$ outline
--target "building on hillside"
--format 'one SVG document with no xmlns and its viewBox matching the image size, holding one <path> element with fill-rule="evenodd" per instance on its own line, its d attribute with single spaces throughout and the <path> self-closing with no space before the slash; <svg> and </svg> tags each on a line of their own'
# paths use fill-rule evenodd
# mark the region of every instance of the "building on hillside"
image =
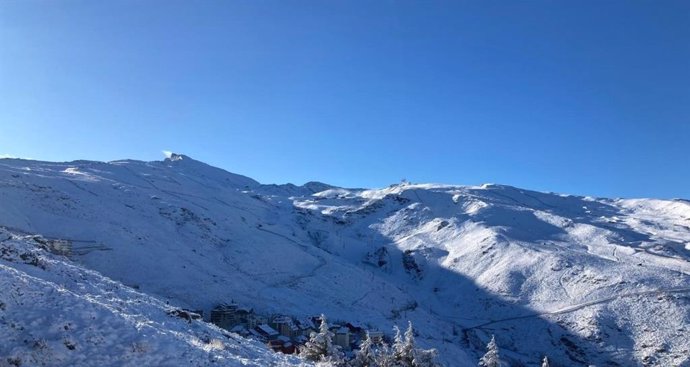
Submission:
<svg viewBox="0 0 690 367">
<path fill-rule="evenodd" d="M 284 354 L 292 354 L 296 353 L 297 349 L 293 342 L 289 338 L 285 336 L 280 336 L 273 340 L 270 340 L 266 345 L 275 352 L 280 352 Z"/>
<path fill-rule="evenodd" d="M 254 330 L 264 339 L 267 341 L 273 340 L 278 338 L 280 335 L 277 331 L 266 324 L 261 324 L 252 329 Z"/>
<path fill-rule="evenodd" d="M 350 342 L 350 332 L 348 328 L 346 327 L 339 327 L 335 332 L 334 331 L 335 335 L 334 343 L 339 346 L 345 351 L 349 351 L 351 349 Z"/>
<path fill-rule="evenodd" d="M 240 324 L 243 325 L 249 329 L 256 327 L 259 323 L 261 321 L 254 312 L 252 308 L 242 307 L 238 307 L 236 314 Z"/>
<path fill-rule="evenodd" d="M 282 353 L 287 354 L 293 354 L 297 353 L 297 349 L 296 345 L 292 342 L 285 342 L 281 351 Z"/>
<path fill-rule="evenodd" d="M 316 332 L 317 328 L 311 318 L 304 318 L 306 319 L 297 320 L 296 323 L 301 335 L 307 338 L 309 338 L 312 332 Z"/>
<path fill-rule="evenodd" d="M 255 326 L 261 324 L 268 324 L 268 319 L 266 316 L 255 314 L 253 314 L 253 321 L 255 324 Z"/>
<path fill-rule="evenodd" d="M 211 311 L 210 320 L 213 324 L 225 329 L 230 330 L 238 325 L 243 325 L 248 329 L 252 329 L 257 326 L 257 321 L 253 309 L 242 307 L 235 303 L 230 303 L 217 306 Z"/>
<path fill-rule="evenodd" d="M 366 329 L 362 326 L 356 323 L 348 322 L 344 325 L 350 330 L 350 344 L 358 344 L 366 338 Z"/>
<path fill-rule="evenodd" d="M 225 304 L 216 306 L 210 313 L 210 321 L 217 326 L 228 330 L 232 329 L 235 325 L 239 324 L 239 320 L 236 314 L 236 312 L 238 305 L 233 303 L 231 304 Z"/>
<path fill-rule="evenodd" d="M 350 331 L 351 334 L 363 334 L 366 332 L 365 331 L 364 327 L 356 323 L 351 322 L 347 322 L 345 325 Z"/>
<path fill-rule="evenodd" d="M 376 330 L 370 330 L 369 329 L 368 334 L 373 344 L 381 344 L 384 340 L 384 333 L 380 331 Z"/>
<path fill-rule="evenodd" d="M 268 341 L 267 345 L 274 353 L 280 352 L 283 347 L 284 343 L 285 342 L 279 339 L 275 339 L 273 340 Z"/>
<path fill-rule="evenodd" d="M 275 329 L 282 335 L 286 336 L 290 338 L 295 338 L 302 335 L 302 330 L 298 326 L 296 322 L 291 318 L 287 316 L 279 316 L 275 317 L 270 325 Z"/>
<path fill-rule="evenodd" d="M 290 331 L 292 330 L 290 326 L 294 323 L 291 318 L 287 316 L 277 316 L 272 319 L 272 321 L 268 324 L 276 330 L 282 335 L 289 337 L 291 336 Z"/>
</svg>

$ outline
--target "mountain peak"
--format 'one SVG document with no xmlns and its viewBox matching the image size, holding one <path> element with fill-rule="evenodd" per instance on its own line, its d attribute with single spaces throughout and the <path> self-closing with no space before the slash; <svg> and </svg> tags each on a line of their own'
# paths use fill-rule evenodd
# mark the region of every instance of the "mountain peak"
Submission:
<svg viewBox="0 0 690 367">
<path fill-rule="evenodd" d="M 184 159 L 188 159 L 190 158 L 182 154 L 179 154 L 171 152 L 170 153 L 166 159 L 166 161 L 179 161 Z"/>
<path fill-rule="evenodd" d="M 186 173 L 196 177 L 208 179 L 217 182 L 221 182 L 224 184 L 231 184 L 240 187 L 253 187 L 259 185 L 258 182 L 248 177 L 229 172 L 225 170 L 195 159 L 183 154 L 165 151 L 166 158 L 162 163 L 174 168 L 178 171 Z"/>
</svg>

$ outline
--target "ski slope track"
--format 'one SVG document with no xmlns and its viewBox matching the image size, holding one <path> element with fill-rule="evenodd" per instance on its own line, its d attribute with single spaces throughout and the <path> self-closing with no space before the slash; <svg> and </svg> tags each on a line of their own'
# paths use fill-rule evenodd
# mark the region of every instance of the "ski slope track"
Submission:
<svg viewBox="0 0 690 367">
<path fill-rule="evenodd" d="M 115 331 L 139 317 L 157 322 L 166 304 L 208 311 L 219 303 L 235 301 L 267 314 L 278 313 L 297 317 L 325 313 L 330 319 L 349 321 L 387 332 L 412 320 L 420 346 L 438 348 L 441 362 L 448 366 L 474 366 L 494 334 L 503 358 L 510 366 L 537 366 L 545 354 L 554 366 L 690 366 L 690 204 L 687 200 L 609 199 L 536 192 L 500 185 L 465 186 L 403 183 L 380 189 L 347 189 L 316 182 L 303 185 L 267 185 L 211 166 L 176 153 L 164 161 L 145 162 L 130 160 L 107 162 L 82 161 L 55 163 L 13 159 L 0 159 L 0 227 L 12 235 L 10 242 L 27 250 L 36 235 L 58 247 L 67 257 L 52 255 L 51 259 L 105 280 L 86 279 L 92 291 L 111 283 L 129 291 L 116 298 L 145 300 L 146 310 L 134 309 L 110 324 L 102 338 L 121 338 L 130 346 L 143 340 L 140 334 Z M 24 286 L 0 289 L 0 303 L 23 302 L 29 313 L 55 312 L 88 328 L 82 308 L 95 297 L 82 294 L 77 281 L 70 290 L 54 273 L 2 259 L 0 271 L 3 281 Z M 199 322 L 191 332 L 172 325 L 180 349 L 194 360 L 222 359 L 231 365 L 243 358 L 231 356 L 234 351 L 255 365 L 292 362 L 260 353 L 261 347 L 247 341 L 250 351 L 189 342 L 193 340 L 223 340 L 219 330 Z M 45 341 L 55 351 L 64 338 L 24 318 L 23 332 Z M 0 345 L 0 354 L 25 351 L 18 339 Z M 15 305 L 12 312 L 0 310 L 4 332 L 19 314 Z M 148 347 L 152 353 L 170 357 L 172 352 L 156 339 Z M 89 344 L 75 329 L 72 335 L 81 346 Z M 40 290 L 49 287 L 65 287 L 73 293 Z M 97 354 L 97 347 L 88 347 L 82 355 Z M 58 308 L 70 301 L 81 306 Z M 77 359 L 62 351 L 65 361 Z M 212 335 L 211 339 L 198 337 L 201 332 Z"/>
</svg>

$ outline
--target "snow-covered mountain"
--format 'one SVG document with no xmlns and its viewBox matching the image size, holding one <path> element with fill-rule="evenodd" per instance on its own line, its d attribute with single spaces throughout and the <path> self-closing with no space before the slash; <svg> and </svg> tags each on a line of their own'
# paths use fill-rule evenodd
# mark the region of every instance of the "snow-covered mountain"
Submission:
<svg viewBox="0 0 690 367">
<path fill-rule="evenodd" d="M 175 313 L 182 311 L 105 277 L 94 271 L 77 266 L 63 256 L 57 256 L 46 250 L 55 244 L 43 237 L 20 235 L 0 228 L 0 348 L 0 366 L 169 366 L 176 365 L 199 366 L 295 366 L 299 360 L 270 352 L 263 345 L 221 330 L 202 321 L 181 318 Z"/>
<path fill-rule="evenodd" d="M 436 348 L 447 366 L 474 366 L 494 333 L 503 357 L 512 366 L 535 366 L 547 354 L 553 366 L 689 366 L 690 362 L 690 201 L 605 199 L 534 192 L 501 185 L 466 186 L 401 184 L 373 190 L 339 188 L 315 182 L 304 185 L 266 185 L 176 154 L 164 161 L 149 162 L 133 161 L 52 163 L 11 159 L 0 160 L 0 225 L 15 234 L 38 234 L 65 244 L 72 260 L 109 278 L 180 307 L 209 310 L 216 304 L 233 300 L 259 310 L 300 316 L 324 313 L 333 318 L 355 322 L 384 330 L 413 321 L 421 345 Z M 3 277 L 23 271 L 2 266 Z M 10 292 L 2 287 L 0 296 L 7 298 Z"/>
</svg>

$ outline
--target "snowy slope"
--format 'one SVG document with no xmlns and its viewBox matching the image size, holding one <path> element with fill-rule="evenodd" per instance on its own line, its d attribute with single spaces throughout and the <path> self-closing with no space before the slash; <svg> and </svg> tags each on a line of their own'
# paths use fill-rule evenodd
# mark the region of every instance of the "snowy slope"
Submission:
<svg viewBox="0 0 690 367">
<path fill-rule="evenodd" d="M 160 162 L 120 161 L 107 163 L 83 161 L 60 163 L 0 159 L 0 224 L 19 233 L 37 233 L 71 244 L 71 258 L 111 278 L 184 307 L 209 309 L 219 302 L 234 300 L 265 312 L 277 312 L 299 316 L 324 312 L 332 318 L 366 323 L 383 330 L 413 320 L 422 345 L 438 348 L 444 361 L 451 366 L 473 366 L 491 335 L 495 334 L 503 356 L 513 365 L 536 365 L 542 354 L 548 354 L 553 365 L 680 365 L 690 363 L 690 202 L 679 200 L 613 200 L 533 192 L 502 185 L 466 186 L 400 184 L 374 190 L 336 188 L 319 182 L 305 185 L 262 185 L 253 180 L 209 166 L 180 154 Z"/>
<path fill-rule="evenodd" d="M 267 350 L 265 346 L 226 332 L 197 320 L 189 322 L 167 314 L 173 307 L 94 272 L 75 265 L 62 256 L 55 256 L 43 249 L 46 245 L 45 239 L 35 236 L 22 236 L 0 229 L 0 358 L 0 366 L 160 366 L 169 365 L 210 366 L 287 366 L 299 364 L 297 359 L 288 360 Z"/>
</svg>

